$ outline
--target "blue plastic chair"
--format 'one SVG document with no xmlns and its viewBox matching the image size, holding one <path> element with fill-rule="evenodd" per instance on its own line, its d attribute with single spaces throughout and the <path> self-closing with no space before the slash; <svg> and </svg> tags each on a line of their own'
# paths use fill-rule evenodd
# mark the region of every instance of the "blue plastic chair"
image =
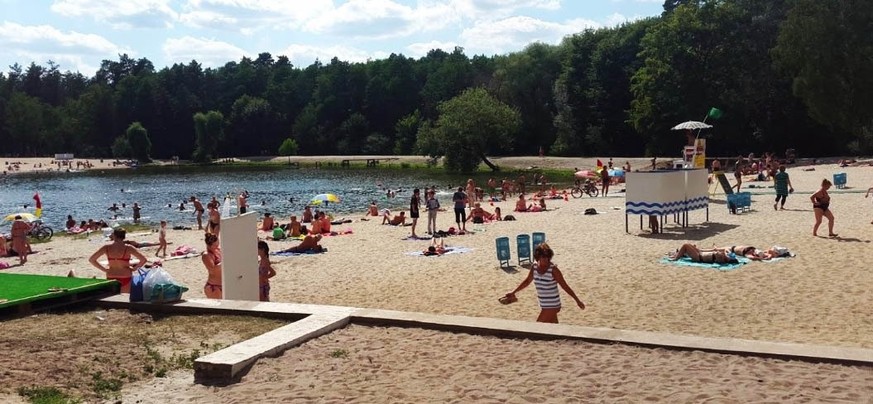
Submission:
<svg viewBox="0 0 873 404">
<path fill-rule="evenodd" d="M 519 265 L 522 265 L 525 261 L 532 264 L 531 255 L 531 251 L 530 236 L 526 234 L 522 234 L 517 236 L 517 249 L 518 259 Z"/>
<path fill-rule="evenodd" d="M 541 232 L 536 232 L 532 233 L 532 245 L 534 249 L 538 245 L 546 242 L 546 237 L 545 233 Z"/>
<path fill-rule="evenodd" d="M 510 242 L 508 237 L 500 237 L 496 239 L 496 248 L 497 256 L 499 263 L 501 267 L 510 266 L 511 253 L 510 248 Z"/>
</svg>

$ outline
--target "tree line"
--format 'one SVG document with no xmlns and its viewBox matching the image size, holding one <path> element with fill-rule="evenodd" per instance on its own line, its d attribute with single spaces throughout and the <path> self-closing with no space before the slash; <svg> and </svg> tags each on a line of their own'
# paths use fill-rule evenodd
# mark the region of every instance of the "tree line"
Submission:
<svg viewBox="0 0 873 404">
<path fill-rule="evenodd" d="M 104 60 L 93 77 L 67 71 L 50 61 L 46 65 L 12 66 L 0 79 L 0 155 L 30 156 L 69 152 L 82 156 L 134 156 L 141 159 L 177 157 L 202 161 L 225 156 L 255 155 L 400 154 L 460 155 L 450 166 L 463 171 L 484 155 L 532 155 L 542 148 L 547 155 L 677 155 L 686 137 L 669 129 L 683 120 L 702 120 L 713 106 L 724 113 L 705 134 L 711 154 L 723 155 L 791 149 L 807 155 L 864 154 L 873 151 L 873 38 L 866 30 L 873 18 L 873 2 L 858 0 L 667 0 L 660 16 L 570 35 L 557 45 L 534 43 L 514 54 L 468 57 L 462 48 L 432 51 L 417 60 L 397 53 L 383 59 L 354 64 L 336 59 L 303 67 L 294 66 L 287 57 L 263 53 L 215 68 L 204 68 L 196 60 L 158 69 L 147 59 L 120 55 L 118 60 Z"/>
</svg>

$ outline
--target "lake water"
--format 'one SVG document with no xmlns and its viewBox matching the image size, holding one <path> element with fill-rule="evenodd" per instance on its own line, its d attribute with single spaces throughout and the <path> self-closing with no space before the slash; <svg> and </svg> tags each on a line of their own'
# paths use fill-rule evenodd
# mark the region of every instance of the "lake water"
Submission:
<svg viewBox="0 0 873 404">
<path fill-rule="evenodd" d="M 43 220 L 57 230 L 62 228 L 68 214 L 78 221 L 93 219 L 112 219 L 114 214 L 106 209 L 114 203 L 128 205 L 118 213 L 119 222 L 131 221 L 132 213 L 130 206 L 135 202 L 142 206 L 143 223 L 155 224 L 161 220 L 168 220 L 170 226 L 194 224 L 193 206 L 186 202 L 185 211 L 179 211 L 179 204 L 194 194 L 205 204 L 214 195 L 222 202 L 228 193 L 233 195 L 233 212 L 236 212 L 235 196 L 243 190 L 248 190 L 250 209 L 259 212 L 269 212 L 285 222 L 292 213 L 300 216 L 303 208 L 316 194 L 332 192 L 341 198 L 341 203 L 331 203 L 323 208 L 336 217 L 365 211 L 371 200 L 376 200 L 380 208 L 386 207 L 406 209 L 413 188 L 436 185 L 442 206 L 447 208 L 454 187 L 464 182 L 468 177 L 420 170 L 318 169 L 302 169 L 259 167 L 188 167 L 180 166 L 70 173 L 28 174 L 0 177 L 0 213 L 4 215 L 20 212 L 34 212 L 33 194 L 39 190 L 43 205 Z M 385 187 L 398 191 L 395 198 L 386 197 Z M 474 177 L 478 184 L 484 185 L 487 176 Z"/>
</svg>

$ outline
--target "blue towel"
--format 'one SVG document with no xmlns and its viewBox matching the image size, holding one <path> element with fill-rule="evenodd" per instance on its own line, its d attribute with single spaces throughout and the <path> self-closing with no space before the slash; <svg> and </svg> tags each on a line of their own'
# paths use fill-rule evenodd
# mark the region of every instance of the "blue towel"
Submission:
<svg viewBox="0 0 873 404">
<path fill-rule="evenodd" d="M 715 269 L 721 271 L 727 271 L 736 269 L 749 262 L 749 259 L 741 257 L 738 258 L 738 263 L 723 264 L 717 263 L 707 263 L 693 262 L 689 257 L 684 257 L 678 260 L 674 261 L 667 257 L 663 257 L 660 262 L 662 263 L 681 266 L 685 266 L 705 268 Z"/>
</svg>

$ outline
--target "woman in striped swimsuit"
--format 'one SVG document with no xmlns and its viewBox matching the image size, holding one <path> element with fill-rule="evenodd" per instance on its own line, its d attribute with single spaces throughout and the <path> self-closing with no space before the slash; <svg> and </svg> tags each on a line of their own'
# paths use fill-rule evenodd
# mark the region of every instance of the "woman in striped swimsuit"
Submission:
<svg viewBox="0 0 873 404">
<path fill-rule="evenodd" d="M 536 288 L 541 311 L 536 322 L 558 323 L 557 315 L 561 308 L 561 304 L 558 285 L 573 298 L 581 309 L 585 309 L 585 305 L 577 296 L 570 286 L 566 283 L 562 274 L 558 267 L 551 262 L 554 253 L 545 242 L 536 246 L 534 250 L 534 263 L 528 275 L 515 290 L 505 296 L 511 301 L 515 301 L 515 294 L 534 282 Z"/>
</svg>

